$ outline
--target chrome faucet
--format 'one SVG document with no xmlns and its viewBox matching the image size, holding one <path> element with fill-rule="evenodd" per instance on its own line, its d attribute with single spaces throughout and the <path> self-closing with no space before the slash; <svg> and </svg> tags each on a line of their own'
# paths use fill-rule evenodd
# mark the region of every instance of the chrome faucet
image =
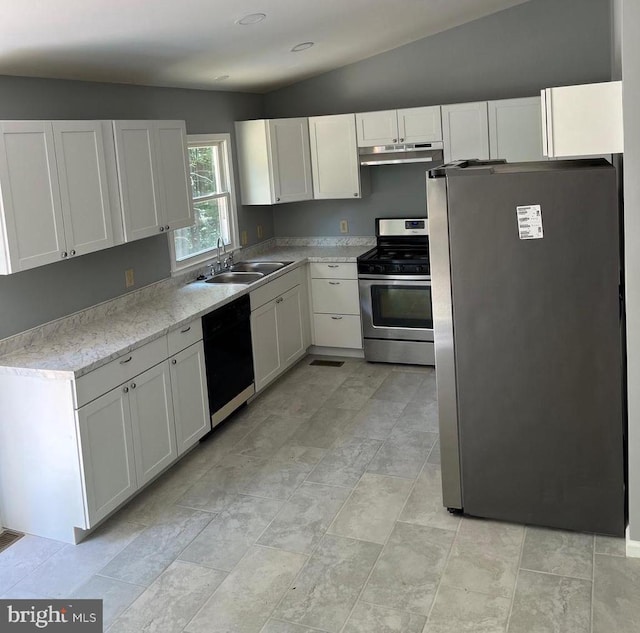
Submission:
<svg viewBox="0 0 640 633">
<path fill-rule="evenodd" d="M 222 271 L 222 264 L 220 258 L 220 250 L 221 244 L 226 255 L 226 249 L 225 251 L 224 243 L 221 239 L 220 236 L 217 241 L 217 263 L 216 268 L 218 273 Z"/>
</svg>

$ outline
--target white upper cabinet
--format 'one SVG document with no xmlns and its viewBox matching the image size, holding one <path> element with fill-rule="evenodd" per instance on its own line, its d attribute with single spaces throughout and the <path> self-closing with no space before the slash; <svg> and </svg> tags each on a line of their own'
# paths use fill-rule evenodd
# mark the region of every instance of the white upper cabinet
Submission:
<svg viewBox="0 0 640 633">
<path fill-rule="evenodd" d="M 67 250 L 69 256 L 80 255 L 106 248 L 114 245 L 104 143 L 101 123 L 97 121 L 62 121 L 53 123 L 53 127 Z"/>
<path fill-rule="evenodd" d="M 622 81 L 544 89 L 541 93 L 542 101 L 542 127 L 544 154 L 550 157 L 565 157 L 623 153 Z"/>
<path fill-rule="evenodd" d="M 0 273 L 5 274 L 21 271 L 108 247 L 114 244 L 102 129 L 99 121 L 9 121 L 0 123 L 0 190 L 2 214 L 1 220 Z"/>
<path fill-rule="evenodd" d="M 542 141 L 541 114 L 541 101 L 539 97 L 508 99 L 488 102 L 488 112 L 490 155 L 490 159 L 505 159 L 509 162 L 518 162 L 544 160 Z"/>
<path fill-rule="evenodd" d="M 472 159 L 489 159 L 489 144 L 487 102 L 466 103 L 442 106 L 442 122 L 444 149 L 444 159 L 446 163 L 457 160 Z"/>
<path fill-rule="evenodd" d="M 309 117 L 309 129 L 314 198 L 319 199 L 361 198 L 360 169 L 356 137 L 355 114 L 341 114 L 336 115 Z"/>
<path fill-rule="evenodd" d="M 193 212 L 191 206 L 191 196 L 188 183 L 188 162 L 186 152 L 186 134 L 184 121 L 114 121 L 113 126 L 124 239 L 127 242 L 190 225 L 193 221 Z"/>
<path fill-rule="evenodd" d="M 357 143 L 359 147 L 365 147 L 401 143 L 413 143 L 442 141 L 441 111 L 439 106 L 428 106 L 415 108 L 358 113 L 356 114 L 357 136 Z"/>
<path fill-rule="evenodd" d="M 306 118 L 285 119 L 259 120 L 236 122 L 235 126 L 240 174 L 242 204 L 249 205 L 279 204 L 289 202 L 313 199 L 308 123 Z"/>
<path fill-rule="evenodd" d="M 435 141 L 442 141 L 442 133 L 441 110 L 440 106 L 429 106 L 427 107 L 420 107 L 397 110 L 399 142 L 410 143 L 415 143 Z"/>
<path fill-rule="evenodd" d="M 159 184 L 162 197 L 162 205 L 165 230 L 172 230 L 192 225 L 193 221 L 192 197 L 189 179 L 189 164 L 186 134 L 186 127 L 184 121 L 155 121 L 158 164 L 160 177 Z"/>
</svg>

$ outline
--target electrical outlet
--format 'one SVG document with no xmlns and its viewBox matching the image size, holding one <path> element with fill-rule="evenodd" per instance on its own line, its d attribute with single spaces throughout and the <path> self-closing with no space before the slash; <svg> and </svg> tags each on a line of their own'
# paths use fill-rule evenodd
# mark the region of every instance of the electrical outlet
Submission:
<svg viewBox="0 0 640 633">
<path fill-rule="evenodd" d="M 243 230 L 241 233 L 241 244 L 242 246 L 246 246 L 248 242 L 247 230 Z"/>
<path fill-rule="evenodd" d="M 134 286 L 135 282 L 134 277 L 134 271 L 132 268 L 130 269 L 125 270 L 125 286 L 128 288 Z"/>
<path fill-rule="evenodd" d="M 345 219 L 340 221 L 340 233 L 345 234 L 349 232 L 348 225 L 348 221 Z"/>
<path fill-rule="evenodd" d="M 263 235 L 263 232 L 262 225 L 257 225 L 257 237 L 258 239 L 262 239 Z"/>
</svg>

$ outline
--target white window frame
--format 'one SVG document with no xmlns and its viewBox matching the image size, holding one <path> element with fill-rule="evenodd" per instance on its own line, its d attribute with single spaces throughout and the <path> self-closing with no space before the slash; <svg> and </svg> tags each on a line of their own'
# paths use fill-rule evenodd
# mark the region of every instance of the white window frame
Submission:
<svg viewBox="0 0 640 633">
<path fill-rule="evenodd" d="M 229 253 L 240 248 L 237 209 L 231 140 L 231 136 L 228 132 L 218 134 L 187 135 L 187 148 L 217 144 L 221 144 L 224 157 L 224 164 L 221 168 L 225 170 L 223 177 L 228 186 L 229 205 L 228 203 L 230 238 L 230 244 L 226 245 L 226 252 Z M 171 272 L 177 274 L 186 272 L 192 268 L 200 267 L 205 263 L 217 257 L 217 248 L 214 247 L 204 252 L 180 261 L 176 261 L 175 238 L 173 230 L 169 236 L 169 244 L 171 260 Z M 224 193 L 214 197 L 223 197 L 228 194 Z M 193 197 L 191 203 L 193 207 Z"/>
</svg>

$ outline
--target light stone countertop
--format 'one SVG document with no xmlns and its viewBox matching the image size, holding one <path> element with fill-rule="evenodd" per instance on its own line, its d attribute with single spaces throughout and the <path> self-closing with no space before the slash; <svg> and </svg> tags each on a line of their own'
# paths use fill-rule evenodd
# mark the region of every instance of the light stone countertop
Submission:
<svg viewBox="0 0 640 633">
<path fill-rule="evenodd" d="M 175 280 L 164 280 L 141 290 L 40 327 L 29 332 L 25 345 L 0 357 L 0 374 L 7 374 L 69 380 L 79 377 L 191 321 L 204 315 L 308 262 L 355 262 L 357 257 L 371 248 L 371 244 L 358 246 L 275 246 L 252 257 L 243 257 L 241 253 L 236 259 L 246 261 L 292 261 L 292 264 L 251 285 L 233 284 L 208 284 L 201 282 L 182 283 Z"/>
</svg>

